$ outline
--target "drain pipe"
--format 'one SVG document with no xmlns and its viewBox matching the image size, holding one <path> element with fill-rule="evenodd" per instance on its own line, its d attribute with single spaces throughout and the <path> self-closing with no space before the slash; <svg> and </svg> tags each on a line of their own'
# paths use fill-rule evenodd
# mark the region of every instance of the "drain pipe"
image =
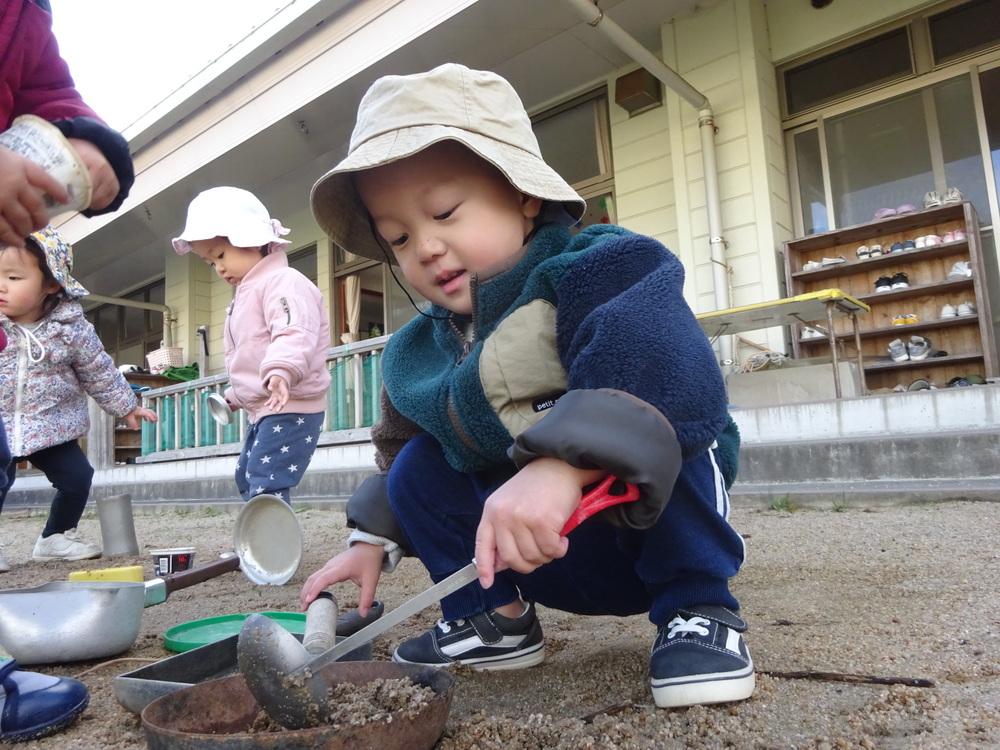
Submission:
<svg viewBox="0 0 1000 750">
<path fill-rule="evenodd" d="M 172 325 L 177 320 L 172 315 L 171 309 L 165 305 L 148 303 L 93 294 L 88 294 L 84 299 L 88 302 L 94 302 L 155 311 L 162 313 L 164 334 L 163 339 L 163 345 L 167 347 L 173 346 Z"/>
<path fill-rule="evenodd" d="M 702 152 L 710 242 L 710 257 L 712 262 L 714 298 L 717 311 L 732 307 L 729 278 L 729 268 L 726 262 L 726 241 L 723 235 L 715 141 L 716 129 L 713 111 L 708 99 L 613 21 L 605 16 L 604 12 L 590 0 L 566 0 L 587 24 L 601 32 L 617 46 L 698 111 L 699 130 Z M 732 367 L 735 363 L 733 336 L 719 337 L 721 363 L 724 368 Z"/>
</svg>

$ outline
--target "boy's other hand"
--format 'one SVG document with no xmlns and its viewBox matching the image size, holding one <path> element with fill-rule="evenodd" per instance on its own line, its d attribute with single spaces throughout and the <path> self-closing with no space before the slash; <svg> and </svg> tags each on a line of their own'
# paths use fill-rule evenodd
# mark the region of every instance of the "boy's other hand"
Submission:
<svg viewBox="0 0 1000 750">
<path fill-rule="evenodd" d="M 300 593 L 300 610 L 305 611 L 318 594 L 333 584 L 351 580 L 360 588 L 358 604 L 359 614 L 363 617 L 367 615 L 374 600 L 385 553 L 383 547 L 362 542 L 355 542 L 347 550 L 332 558 L 320 569 L 308 577 Z"/>
<path fill-rule="evenodd" d="M 64 203 L 69 201 L 70 197 L 63 186 L 46 172 L 41 166 L 0 145 L 0 243 L 17 247 L 24 247 L 24 240 L 29 234 L 42 228 L 50 221 L 44 200 L 46 193 L 57 201 Z"/>
<path fill-rule="evenodd" d="M 273 375 L 267 379 L 266 388 L 271 394 L 270 398 L 266 401 L 265 406 L 271 411 L 276 413 L 281 411 L 287 403 L 289 398 L 288 384 L 283 377 L 277 375 Z"/>
<path fill-rule="evenodd" d="M 84 164 L 90 175 L 92 186 L 92 195 L 89 209 L 97 211 L 106 208 L 117 196 L 120 191 L 120 184 L 113 168 L 98 147 L 89 141 L 71 138 L 69 142 Z"/>
<path fill-rule="evenodd" d="M 556 458 L 540 458 L 531 462 L 494 492 L 486 501 L 476 540 L 476 558 L 480 581 L 485 589 L 492 585 L 495 572 L 507 567 L 526 574 L 546 563 L 565 555 L 570 542 L 560 534 L 566 522 L 582 500 L 582 487 L 602 479 L 605 472 L 598 470 L 580 470 Z"/>
<path fill-rule="evenodd" d="M 138 430 L 142 420 L 155 423 L 158 419 L 156 413 L 152 410 L 140 407 L 138 407 L 123 417 L 124 420 L 129 429 Z"/>
</svg>

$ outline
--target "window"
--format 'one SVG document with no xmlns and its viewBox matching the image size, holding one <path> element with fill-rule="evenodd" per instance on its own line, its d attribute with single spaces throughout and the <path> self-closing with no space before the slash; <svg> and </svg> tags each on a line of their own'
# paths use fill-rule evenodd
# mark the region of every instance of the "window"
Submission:
<svg viewBox="0 0 1000 750">
<path fill-rule="evenodd" d="M 821 121 L 823 126 L 810 127 L 793 134 L 792 140 L 801 222 L 805 234 L 868 222 L 879 208 L 912 204 L 921 209 L 925 192 L 936 190 L 943 193 L 947 187 L 957 187 L 975 206 L 984 224 L 990 212 L 970 77 L 963 76 Z M 824 183 L 829 179 L 829 195 Z"/>
<path fill-rule="evenodd" d="M 945 64 L 1000 45 L 1000 0 L 976 0 L 928 17 L 928 25 L 935 65 Z"/>
<path fill-rule="evenodd" d="M 163 335 L 163 312 L 124 305 L 105 304 L 86 311 L 86 317 L 92 323 L 105 349 L 117 364 L 135 364 L 141 367 L 146 367 L 145 355 L 161 346 Z M 165 282 L 161 280 L 121 296 L 122 300 L 146 304 L 163 305 L 165 297 Z"/>
<path fill-rule="evenodd" d="M 911 76 L 914 72 L 908 29 L 903 27 L 785 71 L 783 77 L 786 110 L 789 115 L 794 115 L 875 87 Z"/>
</svg>

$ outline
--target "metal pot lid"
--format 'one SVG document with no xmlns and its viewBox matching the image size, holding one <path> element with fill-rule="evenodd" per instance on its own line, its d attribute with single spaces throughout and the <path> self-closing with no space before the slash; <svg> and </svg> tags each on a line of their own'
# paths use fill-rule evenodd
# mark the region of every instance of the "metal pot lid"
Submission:
<svg viewBox="0 0 1000 750">
<path fill-rule="evenodd" d="M 233 539 L 234 549 L 241 561 L 241 571 L 253 582 L 260 585 L 284 585 L 296 572 L 301 560 L 303 544 L 302 530 L 296 513 L 285 501 L 274 495 L 262 494 L 254 497 L 243 506 L 236 520 Z"/>
</svg>

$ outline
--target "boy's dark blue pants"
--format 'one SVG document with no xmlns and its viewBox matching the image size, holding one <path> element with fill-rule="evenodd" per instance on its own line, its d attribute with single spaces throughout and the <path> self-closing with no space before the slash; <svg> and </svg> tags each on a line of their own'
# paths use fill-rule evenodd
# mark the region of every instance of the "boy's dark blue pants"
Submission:
<svg viewBox="0 0 1000 750">
<path fill-rule="evenodd" d="M 314 454 L 324 419 L 324 412 L 315 414 L 283 413 L 269 415 L 249 425 L 241 454 L 238 459 L 235 474 L 237 487 L 245 502 L 259 494 L 273 494 L 290 503 L 290 490 L 299 483 Z"/>
<path fill-rule="evenodd" d="M 14 482 L 17 464 L 26 459 L 44 473 L 57 492 L 51 503 L 49 517 L 41 535 L 45 537 L 77 527 L 89 497 L 94 471 L 85 454 L 75 439 L 67 442 L 38 451 L 31 455 L 12 459 L 6 468 L 6 486 L 0 489 L 0 510 Z"/>
<path fill-rule="evenodd" d="M 729 591 L 728 580 L 736 574 L 745 556 L 742 538 L 728 525 L 728 499 L 714 449 L 684 464 L 666 509 L 653 527 L 644 531 L 616 528 L 594 516 L 569 533 L 569 553 L 526 575 L 509 570 L 498 573 L 492 587 L 486 591 L 476 582 L 441 600 L 445 620 L 458 620 L 508 603 L 521 596 L 551 608 L 582 614 L 623 616 L 647 612 L 652 623 L 662 626 L 679 608 L 699 604 L 715 604 L 738 610 L 738 603 Z M 438 443 L 426 433 L 409 441 L 392 464 L 387 481 L 390 501 L 398 523 L 407 536 L 408 548 L 419 557 L 436 583 L 473 560 L 476 531 L 486 498 L 515 472 L 513 465 L 471 475 L 454 470 L 447 462 Z"/>
</svg>

